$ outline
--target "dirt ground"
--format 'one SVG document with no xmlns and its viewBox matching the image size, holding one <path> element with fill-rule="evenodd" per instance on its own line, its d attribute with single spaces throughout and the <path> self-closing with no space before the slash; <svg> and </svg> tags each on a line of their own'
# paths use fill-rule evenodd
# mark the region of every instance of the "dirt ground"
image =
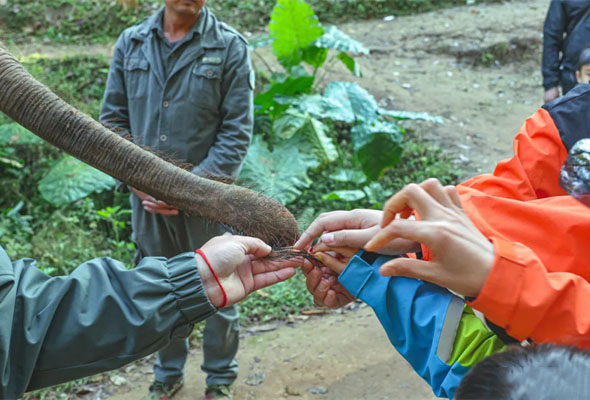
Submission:
<svg viewBox="0 0 590 400">
<path fill-rule="evenodd" d="M 467 171 L 464 177 L 483 172 L 490 172 L 496 162 L 512 153 L 512 139 L 524 120 L 541 105 L 542 97 L 540 66 L 543 21 L 548 3 L 544 0 L 516 0 L 498 4 L 466 6 L 414 16 L 396 18 L 391 21 L 376 20 L 343 25 L 342 29 L 371 48 L 371 56 L 361 60 L 364 75 L 360 83 L 372 93 L 388 108 L 428 112 L 445 117 L 446 124 L 419 123 L 422 139 L 439 145 L 445 151 L 455 156 L 461 169 Z M 239 351 L 240 374 L 236 384 L 237 399 L 429 399 L 434 398 L 430 389 L 395 352 L 369 308 L 361 308 L 343 313 L 333 312 L 327 315 L 295 318 L 292 324 L 262 327 L 271 331 L 251 335 L 246 329 Z M 153 378 L 150 359 L 130 366 L 110 377 L 113 383 L 92 394 L 93 398 L 138 399 L 144 395 Z M 205 375 L 200 371 L 201 351 L 194 349 L 187 363 L 186 386 L 176 397 L 180 400 L 202 398 Z M 351 79 L 347 73 L 336 67 L 328 75 Z"/>
</svg>

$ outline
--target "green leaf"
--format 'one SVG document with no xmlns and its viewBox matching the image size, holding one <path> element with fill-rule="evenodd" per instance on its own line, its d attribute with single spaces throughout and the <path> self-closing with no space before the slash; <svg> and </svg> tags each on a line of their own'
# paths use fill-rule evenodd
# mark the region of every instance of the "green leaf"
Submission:
<svg viewBox="0 0 590 400">
<path fill-rule="evenodd" d="M 304 49 L 317 39 L 322 36 L 323 30 L 316 16 L 310 6 L 304 0 L 278 0 L 272 12 L 269 26 L 270 38 L 274 40 L 272 44 L 273 51 L 281 64 L 286 67 L 297 65 L 302 61 L 304 53 Z"/>
<path fill-rule="evenodd" d="M 24 145 L 38 144 L 43 143 L 43 139 L 35 135 L 17 123 L 13 122 L 14 123 L 5 124 L 0 126 L 0 145 L 11 145 L 15 144 Z"/>
<path fill-rule="evenodd" d="M 83 198 L 94 192 L 101 192 L 105 190 L 109 190 L 114 187 L 115 183 L 114 179 L 108 175 L 70 156 L 65 156 L 54 166 L 44 178 L 39 181 L 38 188 L 43 198 L 54 205 L 61 205 L 70 203 Z"/>
<path fill-rule="evenodd" d="M 440 116 L 434 116 L 428 113 L 424 112 L 414 112 L 399 110 L 389 110 L 381 108 L 380 107 L 379 112 L 382 115 L 388 116 L 398 120 L 421 120 L 444 124 L 444 119 Z"/>
<path fill-rule="evenodd" d="M 273 132 L 275 133 L 277 138 L 285 140 L 290 138 L 296 134 L 304 126 L 307 121 L 307 115 L 296 111 L 290 108 L 277 119 L 273 124 Z"/>
<path fill-rule="evenodd" d="M 291 77 L 287 77 L 284 81 L 280 82 L 276 81 L 271 84 L 270 88 L 266 91 L 258 94 L 255 98 L 254 103 L 257 107 L 256 113 L 266 113 L 270 110 L 276 108 L 285 110 L 289 105 L 282 105 L 276 101 L 276 96 L 286 96 L 290 97 L 300 94 L 306 94 L 310 92 L 314 82 L 314 76 L 300 76 L 295 78 Z"/>
<path fill-rule="evenodd" d="M 277 119 L 273 125 L 273 131 L 278 138 L 285 139 L 289 139 L 297 134 L 310 145 L 304 151 L 313 152 L 322 164 L 328 163 L 334 161 L 338 158 L 338 152 L 332 140 L 326 133 L 327 127 L 322 123 L 308 114 L 297 112 L 294 108 L 290 108 Z"/>
<path fill-rule="evenodd" d="M 302 50 L 302 61 L 303 61 L 315 68 L 321 67 L 324 63 L 327 57 L 328 53 L 327 49 L 320 48 L 313 46 L 309 46 Z"/>
<path fill-rule="evenodd" d="M 360 64 L 353 58 L 346 53 L 344 52 L 340 52 L 336 57 L 341 60 L 346 67 L 352 72 L 355 77 L 362 77 L 362 74 L 360 68 Z"/>
<path fill-rule="evenodd" d="M 329 49 L 334 49 L 346 52 L 351 52 L 365 54 L 369 54 L 369 49 L 364 46 L 361 42 L 356 41 L 334 26 L 328 26 L 324 28 L 324 34 L 317 40 L 313 44 L 318 47 Z"/>
<path fill-rule="evenodd" d="M 382 208 L 382 205 L 388 197 L 392 195 L 393 191 L 389 189 L 388 190 L 384 189 L 380 182 L 373 181 L 363 188 L 363 190 L 367 195 L 367 197 L 372 207 L 378 209 Z"/>
<path fill-rule="evenodd" d="M 10 158 L 0 156 L 0 163 L 10 166 L 14 167 L 15 168 L 19 168 L 19 169 L 24 167 L 24 165 L 18 161 Z"/>
<path fill-rule="evenodd" d="M 341 121 L 347 123 L 351 123 L 355 121 L 355 116 L 349 102 L 343 103 L 337 97 L 331 98 L 324 97 L 318 94 L 306 95 L 297 97 L 291 104 L 303 112 L 307 112 L 316 118 L 321 119 L 329 119 L 335 121 Z"/>
<path fill-rule="evenodd" d="M 398 162 L 402 151 L 402 137 L 398 126 L 392 122 L 374 121 L 372 122 L 367 122 L 354 126 L 351 130 L 351 135 L 356 156 L 360 163 L 364 172 L 370 180 L 377 180 L 382 176 L 386 169 L 391 167 Z"/>
<path fill-rule="evenodd" d="M 261 192 L 274 198 L 284 204 L 291 202 L 301 194 L 301 190 L 306 189 L 311 185 L 311 181 L 307 175 L 307 171 L 318 166 L 318 162 L 313 155 L 299 151 L 300 146 L 296 137 L 291 140 L 285 141 L 274 147 L 273 153 L 269 152 L 268 147 L 259 135 L 254 137 L 239 177 L 239 181 L 244 182 L 245 186 Z"/>
<path fill-rule="evenodd" d="M 371 121 L 378 118 L 379 107 L 373 96 L 355 82 L 346 82 L 332 81 L 328 86 L 324 92 L 324 97 L 339 103 L 344 107 L 351 111 L 354 115 L 356 120 L 363 121 Z"/>
<path fill-rule="evenodd" d="M 361 190 L 337 190 L 322 196 L 322 200 L 332 200 L 351 201 L 355 201 L 360 200 L 366 197 L 366 194 Z"/>
<path fill-rule="evenodd" d="M 331 138 L 326 133 L 327 129 L 326 125 L 311 116 L 307 116 L 307 120 L 306 123 L 298 133 L 306 137 L 308 141 L 312 144 L 315 155 L 319 158 L 320 162 L 324 164 L 335 161 L 338 157 L 338 152 Z"/>
<path fill-rule="evenodd" d="M 349 169 L 344 169 L 340 168 L 335 172 L 330 175 L 330 179 L 346 183 L 353 183 L 359 185 L 365 182 L 366 178 L 365 174 L 361 171 Z"/>
</svg>

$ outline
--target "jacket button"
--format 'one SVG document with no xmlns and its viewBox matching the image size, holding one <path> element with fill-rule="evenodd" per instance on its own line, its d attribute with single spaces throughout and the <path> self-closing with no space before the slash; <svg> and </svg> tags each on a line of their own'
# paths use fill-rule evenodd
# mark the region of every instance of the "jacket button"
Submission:
<svg viewBox="0 0 590 400">
<path fill-rule="evenodd" d="M 163 107 L 166 108 L 168 108 L 169 104 L 169 103 L 168 101 L 164 101 L 163 103 Z"/>
<path fill-rule="evenodd" d="M 161 135 L 160 138 L 161 141 L 164 142 L 167 140 L 167 136 L 165 135 Z"/>
<path fill-rule="evenodd" d="M 207 76 L 210 77 L 212 77 L 213 73 L 213 72 L 212 70 L 208 70 L 207 72 Z"/>
</svg>

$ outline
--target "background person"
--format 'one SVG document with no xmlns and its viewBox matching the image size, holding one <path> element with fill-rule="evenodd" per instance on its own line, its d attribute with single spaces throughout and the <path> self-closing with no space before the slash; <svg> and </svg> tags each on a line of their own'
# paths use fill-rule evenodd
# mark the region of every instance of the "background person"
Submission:
<svg viewBox="0 0 590 400">
<path fill-rule="evenodd" d="M 577 84 L 575 74 L 577 69 L 579 56 L 582 50 L 588 46 L 590 42 L 590 2 L 583 0 L 551 0 L 545 21 L 543 33 L 543 45 L 542 70 L 544 91 L 544 103 L 550 102 L 560 96 L 559 85 L 564 95 Z"/>
<path fill-rule="evenodd" d="M 145 257 L 134 270 L 127 270 L 123 264 L 110 258 L 98 258 L 82 264 L 68 276 L 51 277 L 39 270 L 35 261 L 31 259 L 11 260 L 0 246 L 0 309 L 3 317 L 0 326 L 0 399 L 18 399 L 24 392 L 61 383 L 116 368 L 154 352 L 176 338 L 185 338 L 190 334 L 195 323 L 214 315 L 223 304 L 231 305 L 243 299 L 252 291 L 289 278 L 296 272 L 286 264 L 281 265 L 260 259 L 270 253 L 271 248 L 259 239 L 226 235 L 210 240 L 200 248 L 207 260 L 193 252 L 184 253 L 169 259 L 158 257 Z M 222 291 L 212 272 L 223 282 Z"/>
<path fill-rule="evenodd" d="M 136 143 L 178 161 L 194 165 L 192 172 L 198 175 L 230 182 L 237 177 L 251 139 L 254 81 L 246 40 L 234 30 L 218 20 L 204 5 L 206 0 L 164 0 L 165 7 L 149 19 L 124 31 L 117 42 L 110 68 L 100 119 L 104 123 L 129 131 Z M 221 226 L 197 217 L 191 217 L 173 207 L 131 187 L 132 224 L 138 259 L 145 256 L 170 256 L 197 248 L 210 238 L 225 231 Z M 232 306 L 220 311 L 206 321 L 203 337 L 203 370 L 207 375 L 206 398 L 231 398 L 231 385 L 237 377 L 238 366 L 235 360 L 239 339 L 238 310 Z M 172 397 L 183 385 L 183 372 L 188 352 L 188 340 L 172 340 L 160 353 L 154 368 L 155 380 L 146 399 L 162 399 Z"/>
</svg>

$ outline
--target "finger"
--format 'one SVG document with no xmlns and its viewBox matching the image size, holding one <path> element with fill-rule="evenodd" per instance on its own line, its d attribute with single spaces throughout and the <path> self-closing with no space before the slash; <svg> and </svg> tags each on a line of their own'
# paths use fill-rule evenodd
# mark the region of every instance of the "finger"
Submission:
<svg viewBox="0 0 590 400">
<path fill-rule="evenodd" d="M 318 305 L 322 306 L 325 305 L 325 299 L 330 289 L 330 285 L 329 284 L 326 280 L 322 279 L 321 279 L 314 292 L 312 293 L 314 298 L 314 302 Z"/>
<path fill-rule="evenodd" d="M 342 247 L 362 248 L 379 230 L 379 225 L 374 226 L 369 228 L 352 230 L 346 229 L 322 234 L 320 238 L 320 243 L 324 243 L 331 246 Z"/>
<path fill-rule="evenodd" d="M 456 207 L 462 208 L 462 206 L 460 198 L 457 191 L 456 187 L 451 185 L 449 185 L 444 187 L 444 189 L 447 193 L 448 196 Z"/>
<path fill-rule="evenodd" d="M 307 260 L 304 260 L 303 265 L 302 263 L 301 270 L 305 277 L 315 268 L 313 264 Z"/>
<path fill-rule="evenodd" d="M 437 228 L 433 222 L 402 219 L 397 219 L 384 228 L 368 243 L 363 247 L 368 251 L 377 251 L 397 237 L 408 240 L 412 242 L 424 243 L 428 246 L 432 243 L 433 237 L 436 234 Z"/>
<path fill-rule="evenodd" d="M 162 201 L 156 200 L 155 203 L 158 207 L 169 209 L 176 209 L 177 207 L 168 204 Z"/>
<path fill-rule="evenodd" d="M 254 291 L 286 280 L 290 278 L 295 275 L 296 271 L 292 268 L 287 268 L 274 271 L 266 272 L 254 275 Z"/>
<path fill-rule="evenodd" d="M 144 208 L 147 212 L 169 216 L 179 215 L 178 214 L 178 210 L 163 209 L 161 208 L 144 207 Z"/>
<path fill-rule="evenodd" d="M 322 254 L 317 254 L 318 258 L 322 261 L 322 263 L 335 273 L 340 274 L 345 268 L 348 262 L 344 262 L 331 255 L 327 253 L 320 253 Z"/>
<path fill-rule="evenodd" d="M 323 252 L 332 251 L 346 258 L 351 258 L 358 252 L 359 248 L 341 247 L 331 246 L 327 245 L 321 242 L 315 246 L 314 245 L 313 251 L 314 253 L 319 252 Z"/>
<path fill-rule="evenodd" d="M 257 258 L 261 258 L 268 255 L 272 250 L 271 246 L 270 246 L 261 240 L 257 238 L 250 237 L 244 236 L 233 236 L 233 240 L 239 241 L 243 248 L 246 255 L 251 254 L 257 257 Z"/>
<path fill-rule="evenodd" d="M 441 205 L 445 207 L 450 207 L 455 206 L 453 202 L 442 185 L 438 179 L 434 178 L 430 178 L 421 183 L 420 186 L 436 201 Z"/>
<path fill-rule="evenodd" d="M 453 282 L 446 282 L 445 276 L 447 276 L 439 263 L 431 261 L 426 261 L 408 258 L 397 258 L 387 262 L 380 267 L 379 271 L 382 276 L 400 276 L 418 279 L 433 283 L 441 286 L 448 287 Z"/>
<path fill-rule="evenodd" d="M 337 293 L 333 290 L 329 290 L 325 297 L 323 304 L 323 306 L 334 309 L 339 308 L 342 306 L 339 301 L 339 297 Z"/>
<path fill-rule="evenodd" d="M 416 184 L 409 184 L 389 199 L 384 206 L 384 212 L 381 227 L 384 227 L 390 223 L 395 219 L 395 215 L 408 207 L 418 212 L 422 219 L 425 219 L 432 214 L 434 210 L 441 207 L 423 188 Z"/>
<path fill-rule="evenodd" d="M 357 229 L 364 228 L 363 224 L 366 223 L 360 216 L 361 212 L 366 210 L 355 210 L 351 211 L 336 211 L 320 214 L 310 225 L 301 236 L 294 246 L 297 249 L 307 249 L 312 244 L 313 240 L 324 232 L 336 231 L 344 229 Z"/>
<path fill-rule="evenodd" d="M 312 294 L 317 290 L 317 287 L 321 281 L 322 278 L 322 274 L 320 270 L 314 268 L 307 274 L 306 279 L 306 286 L 308 291 Z"/>
</svg>

